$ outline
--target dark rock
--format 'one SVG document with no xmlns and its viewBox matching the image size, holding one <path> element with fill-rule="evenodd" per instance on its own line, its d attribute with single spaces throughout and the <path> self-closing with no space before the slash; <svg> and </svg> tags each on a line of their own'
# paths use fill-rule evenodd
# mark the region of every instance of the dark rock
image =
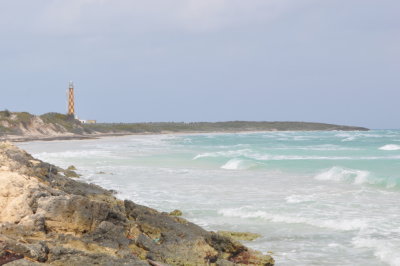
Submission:
<svg viewBox="0 0 400 266">
<path fill-rule="evenodd" d="M 99 225 L 93 232 L 84 236 L 84 239 L 87 239 L 97 243 L 102 246 L 111 248 L 116 250 L 123 246 L 127 246 L 130 244 L 130 240 L 126 237 L 125 232 L 125 227 L 119 226 L 107 221 L 102 221 Z"/>
<path fill-rule="evenodd" d="M 65 176 L 71 178 L 78 178 L 81 176 L 78 174 L 74 171 L 70 170 L 66 170 L 64 173 Z"/>
<path fill-rule="evenodd" d="M 7 263 L 10 263 L 14 261 L 23 259 L 23 256 L 19 254 L 11 253 L 7 251 L 1 250 L 0 253 L 0 265 L 3 265 Z"/>
<path fill-rule="evenodd" d="M 70 165 L 69 168 L 68 166 L 66 170 L 71 171 L 76 171 L 77 169 L 74 165 Z"/>
<path fill-rule="evenodd" d="M 11 240 L 7 240 L 6 242 L 5 240 L 5 245 L 4 250 L 9 250 L 13 251 L 13 253 L 22 255 L 23 257 L 27 257 L 35 261 L 40 262 L 46 262 L 48 257 L 48 254 L 49 250 L 46 244 L 42 242 L 40 242 L 33 244 L 28 244 L 15 241 Z"/>
<path fill-rule="evenodd" d="M 273 259 L 258 252 L 253 251 L 228 237 L 213 232 L 209 232 L 183 218 L 160 212 L 127 200 L 121 201 L 114 197 L 112 192 L 95 185 L 81 182 L 68 178 L 61 174 L 64 170 L 40 161 L 11 145 L 0 145 L 0 158 L 3 158 L 2 164 L 7 166 L 11 174 L 18 174 L 20 184 L 14 191 L 22 191 L 25 198 L 22 202 L 23 212 L 15 212 L 13 223 L 0 223 L 0 250 L 9 250 L 11 254 L 18 254 L 34 261 L 19 260 L 26 265 L 35 265 L 35 262 L 44 262 L 49 264 L 70 266 L 95 265 L 225 265 L 243 264 L 252 265 L 273 265 Z M 3 199 L 7 203 L 13 201 L 13 197 Z M 29 182 L 30 186 L 24 186 L 24 181 Z M 10 182 L 7 186 L 12 186 L 15 182 Z M 180 214 L 177 209 L 173 214 Z M 6 256 L 3 251 L 0 256 Z"/>
</svg>

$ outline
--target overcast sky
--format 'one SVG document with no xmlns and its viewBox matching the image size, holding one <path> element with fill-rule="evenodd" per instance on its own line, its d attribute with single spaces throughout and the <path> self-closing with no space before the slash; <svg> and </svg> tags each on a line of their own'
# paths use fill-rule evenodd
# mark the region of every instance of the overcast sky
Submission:
<svg viewBox="0 0 400 266">
<path fill-rule="evenodd" d="M 0 108 L 15 111 L 27 111 L 37 114 L 49 112 L 66 112 L 66 91 L 69 79 L 75 82 L 77 112 L 80 118 L 109 122 L 165 121 L 216 121 L 239 120 L 278 121 L 311 121 L 366 126 L 372 128 L 400 128 L 400 0 L 140 0 L 0 0 L 0 81 L 1 87 Z"/>
</svg>

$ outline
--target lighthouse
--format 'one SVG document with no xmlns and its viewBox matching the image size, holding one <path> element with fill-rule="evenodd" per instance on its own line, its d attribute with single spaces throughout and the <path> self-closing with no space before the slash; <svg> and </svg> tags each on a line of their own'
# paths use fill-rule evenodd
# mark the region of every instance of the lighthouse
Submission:
<svg viewBox="0 0 400 266">
<path fill-rule="evenodd" d="M 75 117 L 75 112 L 74 95 L 74 85 L 72 81 L 69 82 L 69 87 L 67 92 L 68 98 L 68 107 L 67 114 L 70 116 Z"/>
</svg>

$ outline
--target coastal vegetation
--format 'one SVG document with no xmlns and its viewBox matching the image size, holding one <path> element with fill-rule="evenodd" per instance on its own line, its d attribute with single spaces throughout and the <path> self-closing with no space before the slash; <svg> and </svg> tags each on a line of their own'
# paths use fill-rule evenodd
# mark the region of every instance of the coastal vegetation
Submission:
<svg viewBox="0 0 400 266">
<path fill-rule="evenodd" d="M 84 125 L 84 128 L 99 132 L 123 132 L 142 133 L 149 132 L 153 133 L 172 132 L 234 132 L 257 131 L 314 131 L 321 130 L 319 131 L 332 130 L 367 130 L 367 128 L 336 125 L 321 123 L 299 122 L 266 122 L 244 121 L 230 121 L 226 122 L 191 122 L 187 123 L 183 122 L 136 123 L 108 123 L 90 124 Z"/>
<path fill-rule="evenodd" d="M 300 122 L 267 122 L 245 121 L 211 122 L 159 122 L 137 123 L 109 123 L 87 124 L 82 123 L 72 116 L 58 113 L 48 113 L 38 116 L 25 112 L 12 112 L 5 110 L 0 112 L 0 136 L 3 138 L 17 140 L 65 138 L 86 138 L 104 135 L 139 134 L 144 134 L 151 133 L 155 134 L 166 133 L 196 133 L 223 132 L 227 133 L 234 132 L 273 131 L 328 131 L 332 130 L 347 131 L 364 131 L 369 129 L 361 127 L 346 126 L 322 123 Z"/>
<path fill-rule="evenodd" d="M 26 112 L 15 112 L 13 113 L 7 110 L 3 110 L 5 111 L 0 111 L 0 133 L 16 134 L 20 133 L 19 127 L 28 127 L 31 120 L 34 116 Z"/>
<path fill-rule="evenodd" d="M 80 126 L 81 123 L 79 121 L 68 115 L 58 113 L 50 112 L 52 113 L 47 113 L 40 116 L 41 119 L 46 123 L 53 124 L 57 124 L 62 126 L 69 130 L 73 130 L 73 126 Z"/>
</svg>

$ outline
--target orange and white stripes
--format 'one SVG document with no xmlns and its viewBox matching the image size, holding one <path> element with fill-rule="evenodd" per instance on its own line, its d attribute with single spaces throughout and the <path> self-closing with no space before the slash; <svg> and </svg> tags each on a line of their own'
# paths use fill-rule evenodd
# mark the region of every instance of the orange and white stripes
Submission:
<svg viewBox="0 0 400 266">
<path fill-rule="evenodd" d="M 74 96 L 74 86 L 72 82 L 69 83 L 68 100 L 68 115 L 73 115 L 74 117 L 75 113 Z"/>
</svg>

